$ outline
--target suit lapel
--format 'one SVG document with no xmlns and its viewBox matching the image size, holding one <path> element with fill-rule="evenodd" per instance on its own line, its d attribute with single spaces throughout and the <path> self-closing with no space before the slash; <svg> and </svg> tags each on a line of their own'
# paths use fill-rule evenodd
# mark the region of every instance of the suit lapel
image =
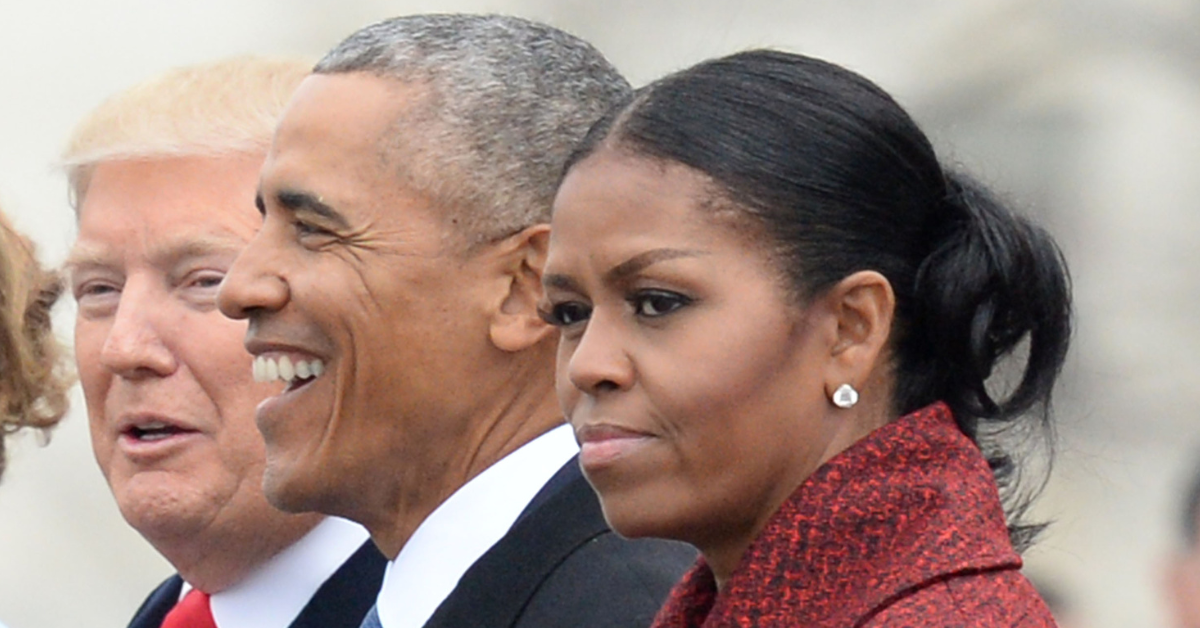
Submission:
<svg viewBox="0 0 1200 628">
<path fill-rule="evenodd" d="M 289 628 L 359 628 L 363 618 L 374 604 L 380 588 L 387 559 L 380 553 L 372 542 L 368 540 L 321 586 Z"/>
<path fill-rule="evenodd" d="M 608 530 L 597 499 L 579 470 L 577 459 L 573 458 L 564 466 L 531 503 L 509 532 L 465 573 L 454 590 L 425 624 L 425 628 L 456 628 L 480 625 L 481 618 L 487 618 L 487 625 L 493 627 L 511 626 L 548 575 L 576 548 Z"/>
<path fill-rule="evenodd" d="M 182 580 L 177 574 L 169 578 L 161 584 L 151 593 L 135 613 L 128 628 L 159 628 L 166 614 L 178 603 L 182 586 Z"/>
</svg>

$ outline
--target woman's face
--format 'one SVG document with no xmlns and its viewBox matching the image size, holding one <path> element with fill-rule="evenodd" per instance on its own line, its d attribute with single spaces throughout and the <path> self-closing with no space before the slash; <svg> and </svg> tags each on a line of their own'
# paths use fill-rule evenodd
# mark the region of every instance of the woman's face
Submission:
<svg viewBox="0 0 1200 628">
<path fill-rule="evenodd" d="M 788 495 L 834 451 L 841 422 L 825 395 L 831 350 L 837 339 L 837 321 L 820 298 L 802 307 L 787 292 L 763 239 L 750 229 L 738 229 L 725 213 L 704 203 L 711 197 L 705 178 L 689 167 L 602 150 L 572 168 L 556 197 L 544 282 L 547 292 L 542 314 L 561 329 L 556 392 L 580 443 L 582 469 L 599 494 L 610 525 L 622 535 L 675 538 L 696 544 L 707 555 L 727 548 L 739 554 Z"/>
</svg>

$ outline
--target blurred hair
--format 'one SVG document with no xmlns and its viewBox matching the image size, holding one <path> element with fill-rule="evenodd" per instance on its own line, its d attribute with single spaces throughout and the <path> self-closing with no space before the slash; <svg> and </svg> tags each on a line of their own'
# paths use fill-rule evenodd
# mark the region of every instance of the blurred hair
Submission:
<svg viewBox="0 0 1200 628">
<path fill-rule="evenodd" d="M 57 274 L 43 270 L 37 262 L 32 242 L 15 231 L 5 216 L 0 212 L 0 474 L 6 465 L 4 438 L 25 427 L 46 431 L 58 423 L 67 410 L 67 390 L 73 381 L 64 367 L 64 350 L 51 331 L 50 310 L 63 289 Z"/>
<path fill-rule="evenodd" d="M 436 14 L 400 17 L 359 29 L 327 54 L 314 68 L 317 73 L 365 72 L 420 88 L 422 96 L 400 118 L 382 143 L 406 170 L 402 174 L 445 207 L 461 233 L 472 244 L 498 239 L 547 220 L 563 162 L 594 121 L 629 94 L 629 85 L 601 53 L 585 41 L 551 27 L 511 16 Z"/>
<path fill-rule="evenodd" d="M 1018 523 L 1033 494 L 1015 487 L 1020 469 L 1002 442 L 999 427 L 1016 428 L 1018 418 L 1030 415 L 1047 444 L 1053 440 L 1049 398 L 1069 344 L 1071 321 L 1069 278 L 1060 252 L 1048 233 L 1013 213 L 968 175 L 944 170 L 924 133 L 890 96 L 870 81 L 834 64 L 794 54 L 763 50 L 746 52 L 706 62 L 654 82 L 596 124 L 568 162 L 568 168 L 602 147 L 647 158 L 682 163 L 710 177 L 716 197 L 765 232 L 770 250 L 800 301 L 812 298 L 858 270 L 874 270 L 887 277 L 896 295 L 896 314 L 890 344 L 895 375 L 894 410 L 903 415 L 939 400 L 949 404 L 962 431 L 980 445 L 992 466 L 1010 519 L 1010 532 L 1017 548 L 1025 547 L 1039 527 Z M 1020 346 L 1026 354 L 1018 383 L 1004 395 L 989 391 L 988 380 L 1001 360 Z"/>
<path fill-rule="evenodd" d="M 1183 536 L 1184 546 L 1190 549 L 1200 546 L 1200 464 L 1193 464 L 1190 475 L 1187 479 L 1186 490 L 1181 503 L 1180 522 L 1180 532 Z"/>
<path fill-rule="evenodd" d="M 278 119 L 295 88 L 310 72 L 311 63 L 305 60 L 243 56 L 203 64 L 178 68 L 119 93 L 102 103 L 76 126 L 60 161 L 67 172 L 74 208 L 81 205 L 94 167 L 104 161 L 192 156 L 216 156 L 267 150 Z"/>
</svg>

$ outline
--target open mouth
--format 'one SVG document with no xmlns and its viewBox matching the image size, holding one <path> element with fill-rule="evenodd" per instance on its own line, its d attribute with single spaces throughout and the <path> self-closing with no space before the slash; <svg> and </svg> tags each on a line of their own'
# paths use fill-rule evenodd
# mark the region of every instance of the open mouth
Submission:
<svg viewBox="0 0 1200 628">
<path fill-rule="evenodd" d="M 186 433 L 190 431 L 161 421 L 152 421 L 131 426 L 125 430 L 124 434 L 129 438 L 138 442 L 152 442 L 164 440 L 173 436 Z"/>
<path fill-rule="evenodd" d="M 323 361 L 315 358 L 308 360 L 293 360 L 285 355 L 277 358 L 258 356 L 253 361 L 252 368 L 254 380 L 258 382 L 272 382 L 281 380 L 286 383 L 285 392 L 290 392 L 306 386 L 325 372 L 325 366 Z"/>
</svg>

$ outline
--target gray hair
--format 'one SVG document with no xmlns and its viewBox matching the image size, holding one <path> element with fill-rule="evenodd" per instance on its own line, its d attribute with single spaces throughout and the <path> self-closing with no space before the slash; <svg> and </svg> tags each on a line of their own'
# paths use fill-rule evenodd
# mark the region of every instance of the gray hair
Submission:
<svg viewBox="0 0 1200 628">
<path fill-rule="evenodd" d="M 363 72 L 423 88 L 421 100 L 400 117 L 383 145 L 406 167 L 406 176 L 453 213 L 449 216 L 472 244 L 498 239 L 549 219 L 552 201 L 566 158 L 596 120 L 632 93 L 627 82 L 593 45 L 555 28 L 515 17 L 494 15 L 432 14 L 395 18 L 360 29 L 328 53 L 313 70 L 325 74 Z"/>
</svg>

